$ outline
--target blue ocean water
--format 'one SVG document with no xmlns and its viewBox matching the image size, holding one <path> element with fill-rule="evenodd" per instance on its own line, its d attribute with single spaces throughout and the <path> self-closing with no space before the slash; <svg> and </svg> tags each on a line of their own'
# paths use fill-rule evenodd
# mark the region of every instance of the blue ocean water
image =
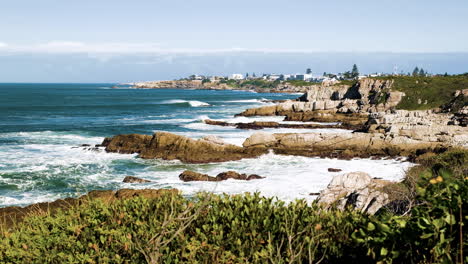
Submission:
<svg viewBox="0 0 468 264">
<path fill-rule="evenodd" d="M 90 190 L 128 188 L 177 188 L 188 194 L 201 190 L 233 193 L 245 191 L 259 191 L 282 198 L 307 198 L 308 193 L 326 186 L 331 176 L 324 167 L 341 167 L 346 171 L 367 162 L 373 162 L 368 171 L 385 178 L 398 178 L 409 164 L 386 161 L 375 162 L 366 160 L 352 161 L 323 160 L 311 158 L 278 156 L 271 154 L 255 159 L 213 164 L 184 164 L 178 161 L 142 160 L 133 155 L 126 155 L 87 150 L 79 144 L 100 144 L 104 137 L 128 133 L 152 134 L 157 131 L 167 131 L 195 138 L 211 135 L 219 136 L 227 142 L 240 145 L 254 131 L 206 125 L 201 121 L 208 118 L 237 122 L 248 122 L 259 119 L 281 121 L 282 117 L 233 117 L 244 109 L 268 104 L 265 100 L 293 99 L 299 95 L 259 93 L 240 91 L 188 90 L 168 89 L 134 89 L 125 85 L 115 89 L 113 84 L 0 84 L 0 206 L 22 205 L 82 194 Z M 227 182 L 214 185 L 210 183 L 182 183 L 176 176 L 186 168 L 212 174 L 230 169 L 244 172 L 270 176 L 267 180 L 244 182 Z M 133 185 L 120 182 L 127 174 L 153 180 L 148 184 Z M 267 132 L 299 132 L 293 129 L 271 130 Z M 394 170 L 385 172 L 384 168 L 391 166 Z M 299 130 L 302 132 L 319 132 L 315 131 Z M 329 130 L 344 133 L 348 131 Z M 314 173 L 319 176 L 311 177 Z"/>
</svg>

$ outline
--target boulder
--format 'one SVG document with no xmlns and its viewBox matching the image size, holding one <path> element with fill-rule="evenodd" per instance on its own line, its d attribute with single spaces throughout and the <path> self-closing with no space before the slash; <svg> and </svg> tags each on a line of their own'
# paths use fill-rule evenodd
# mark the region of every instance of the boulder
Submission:
<svg viewBox="0 0 468 264">
<path fill-rule="evenodd" d="M 216 177 L 210 176 L 206 174 L 203 174 L 187 170 L 185 171 L 179 175 L 179 178 L 185 182 L 194 181 L 222 181 L 230 179 L 239 180 L 246 180 L 263 179 L 264 177 L 255 174 L 249 175 L 245 174 L 241 174 L 234 171 L 230 171 L 219 173 Z"/>
<path fill-rule="evenodd" d="M 203 174 L 192 171 L 187 170 L 183 172 L 179 175 L 179 177 L 180 179 L 185 182 L 196 181 L 217 181 L 219 180 L 215 177 L 210 176 L 206 174 Z"/>
<path fill-rule="evenodd" d="M 216 177 L 217 180 L 220 181 L 229 179 L 242 180 L 247 180 L 248 176 L 245 174 L 241 174 L 234 171 L 226 171 L 228 172 L 223 172 L 218 174 Z"/>
<path fill-rule="evenodd" d="M 374 179 L 366 173 L 362 172 L 350 172 L 352 173 L 343 174 L 334 176 L 326 189 L 321 192 L 317 199 L 318 203 L 324 205 L 327 209 L 334 205 L 335 205 L 340 209 L 344 209 L 348 206 L 365 213 L 374 214 L 383 206 L 390 202 L 388 195 L 381 190 L 386 185 L 390 184 L 390 182 Z"/>
<path fill-rule="evenodd" d="M 147 180 L 132 176 L 127 176 L 123 179 L 123 183 L 147 183 L 152 181 Z"/>
<path fill-rule="evenodd" d="M 246 147 L 259 146 L 266 147 L 277 142 L 276 138 L 273 134 L 269 133 L 261 132 L 257 132 L 252 135 L 244 141 L 243 146 Z"/>
</svg>

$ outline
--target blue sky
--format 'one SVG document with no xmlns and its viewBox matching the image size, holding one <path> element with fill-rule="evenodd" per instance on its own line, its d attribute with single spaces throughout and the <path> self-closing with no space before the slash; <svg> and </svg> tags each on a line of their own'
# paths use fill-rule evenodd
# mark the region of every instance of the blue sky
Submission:
<svg viewBox="0 0 468 264">
<path fill-rule="evenodd" d="M 233 1 L 209 0 L 188 1 L 176 0 L 167 1 L 147 0 L 124 1 L 120 0 L 78 1 L 48 0 L 4 0 L 0 5 L 0 72 L 14 62 L 21 65 L 25 80 L 34 80 L 28 76 L 28 67 L 62 67 L 56 63 L 79 70 L 79 65 L 66 65 L 66 58 L 57 62 L 56 57 L 80 55 L 98 63 L 104 63 L 118 56 L 128 56 L 127 64 L 141 63 L 141 54 L 146 54 L 149 61 L 159 60 L 170 60 L 169 56 L 199 56 L 202 65 L 206 55 L 227 59 L 221 55 L 234 52 L 252 52 L 275 55 L 281 53 L 346 52 L 359 54 L 373 52 L 410 53 L 439 53 L 468 52 L 468 0 L 451 0 L 445 1 L 423 0 L 337 1 L 292 0 L 286 1 L 241 0 Z M 25 63 L 25 54 L 35 55 L 30 64 Z M 261 71 L 261 64 L 256 63 L 256 68 L 251 70 Z M 0 74 L 0 80 L 14 80 Z M 9 64 L 4 63 L 7 55 Z M 152 79 L 149 74 L 143 78 Z M 140 58 L 135 62 L 135 54 Z M 191 57 L 190 63 L 196 63 Z M 167 56 L 161 59 L 162 53 Z M 453 69 L 460 72 L 464 69 Z M 121 71 L 127 69 L 122 66 Z"/>
</svg>

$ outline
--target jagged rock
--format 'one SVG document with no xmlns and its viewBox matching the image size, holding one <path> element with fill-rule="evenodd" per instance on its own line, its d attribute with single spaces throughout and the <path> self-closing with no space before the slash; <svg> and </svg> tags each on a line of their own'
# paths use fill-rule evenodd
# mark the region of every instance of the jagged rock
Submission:
<svg viewBox="0 0 468 264">
<path fill-rule="evenodd" d="M 123 179 L 123 183 L 143 183 L 152 182 L 148 180 L 147 180 L 132 176 L 127 176 Z"/>
<path fill-rule="evenodd" d="M 380 208 L 390 202 L 387 194 L 381 191 L 383 186 L 390 184 L 388 181 L 376 180 L 366 173 L 362 172 L 350 172 L 352 173 L 343 174 L 334 176 L 326 189 L 322 191 L 317 199 L 318 203 L 323 205 L 328 208 L 335 204 L 339 209 L 343 209 L 349 206 L 366 213 L 373 214 L 377 212 Z"/>
<path fill-rule="evenodd" d="M 106 152 L 129 153 L 139 153 L 139 157 L 146 159 L 162 158 L 168 160 L 178 159 L 184 162 L 193 163 L 224 162 L 222 161 L 238 160 L 244 158 L 252 158 L 266 153 L 267 149 L 253 148 L 246 149 L 238 146 L 227 144 L 222 144 L 212 142 L 212 140 L 201 139 L 197 140 L 174 134 L 165 132 L 156 132 L 153 136 L 132 134 L 128 135 L 118 135 L 111 138 L 106 138 L 102 144 L 106 147 Z"/>
<path fill-rule="evenodd" d="M 183 172 L 179 175 L 179 177 L 180 179 L 185 182 L 196 181 L 217 181 L 219 180 L 215 177 L 210 176 L 206 174 L 203 174 L 192 171 L 187 170 Z"/>
<path fill-rule="evenodd" d="M 380 112 L 371 114 L 367 123 L 367 127 L 363 130 L 370 133 L 382 133 L 388 136 L 399 137 L 406 137 L 415 140 L 426 142 L 442 142 L 447 145 L 454 146 L 468 146 L 468 128 L 456 125 L 450 125 L 453 119 L 453 115 L 449 113 L 437 113 L 433 110 L 416 111 L 398 110 L 390 110 L 392 111 Z"/>
<path fill-rule="evenodd" d="M 228 172 L 223 172 L 218 174 L 216 177 L 217 180 L 220 181 L 229 179 L 242 180 L 247 180 L 248 176 L 245 174 L 241 174 L 234 171 L 226 171 Z"/>
<path fill-rule="evenodd" d="M 234 171 L 229 171 L 220 173 L 215 177 L 187 170 L 180 174 L 179 177 L 182 180 L 186 182 L 191 181 L 223 181 L 228 179 L 243 180 L 248 180 L 246 181 L 257 179 L 263 179 L 264 177 L 255 174 L 249 175 L 245 174 L 241 174 Z"/>
<path fill-rule="evenodd" d="M 207 119 L 203 122 L 210 125 L 229 126 L 235 127 L 241 129 L 252 129 L 275 128 L 293 128 L 300 129 L 304 128 L 305 129 L 332 128 L 349 129 L 354 130 L 362 128 L 362 125 L 353 125 L 348 123 L 326 124 L 310 124 L 312 123 L 295 124 L 281 123 L 269 121 L 256 121 L 248 123 L 230 123 L 226 122 Z"/>
<path fill-rule="evenodd" d="M 383 111 L 394 108 L 401 100 L 405 94 L 398 91 L 391 91 L 393 84 L 393 80 L 382 80 L 367 78 L 361 80 L 352 86 L 347 85 L 325 86 L 312 86 L 300 97 L 295 101 L 289 100 L 273 106 L 266 106 L 258 108 L 248 109 L 238 115 L 245 116 L 250 116 L 263 115 L 267 116 L 276 115 L 292 115 L 295 113 L 299 113 L 319 111 L 329 111 L 333 113 L 341 113 L 345 114 L 352 113 L 358 113 L 365 114 L 377 111 Z M 334 120 L 339 122 L 341 120 Z"/>
<path fill-rule="evenodd" d="M 246 180 L 248 181 L 256 179 L 264 179 L 265 177 L 260 176 L 256 174 L 252 174 L 248 176 Z"/>
</svg>

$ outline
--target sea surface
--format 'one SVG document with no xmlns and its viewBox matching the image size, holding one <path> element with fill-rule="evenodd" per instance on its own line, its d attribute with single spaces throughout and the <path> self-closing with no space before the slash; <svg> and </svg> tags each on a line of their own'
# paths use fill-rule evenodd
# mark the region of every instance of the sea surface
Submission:
<svg viewBox="0 0 468 264">
<path fill-rule="evenodd" d="M 103 150 L 93 151 L 79 146 L 83 144 L 100 144 L 105 137 L 127 133 L 151 134 L 157 131 L 166 131 L 195 138 L 211 135 L 215 135 L 230 143 L 240 145 L 249 136 L 257 131 L 207 125 L 201 121 L 207 118 L 232 122 L 249 122 L 260 120 L 282 122 L 282 117 L 233 117 L 238 113 L 248 108 L 271 104 L 268 100 L 295 99 L 299 94 L 277 94 L 230 91 L 160 89 L 136 89 L 126 86 L 112 87 L 116 84 L 0 84 L 0 207 L 15 205 L 24 205 L 67 197 L 75 197 L 92 190 L 128 188 L 178 188 L 185 195 L 192 195 L 199 191 L 211 191 L 217 193 L 261 192 L 264 196 L 274 196 L 286 201 L 301 199 L 314 200 L 310 193 L 322 190 L 336 173 L 328 172 L 327 168 L 340 168 L 343 172 L 360 171 L 369 172 L 372 176 L 399 181 L 411 163 L 388 160 L 355 159 L 350 161 L 267 154 L 255 159 L 205 164 L 185 164 L 179 161 L 143 160 L 134 155 L 107 153 Z M 186 169 L 214 175 L 229 170 L 265 176 L 262 180 L 243 181 L 229 180 L 221 182 L 197 182 L 183 183 L 177 176 Z M 267 132 L 331 132 L 348 133 L 351 131 L 335 129 L 263 129 Z M 128 175 L 139 177 L 153 181 L 146 184 L 136 184 L 122 183 L 123 178 Z"/>
</svg>

